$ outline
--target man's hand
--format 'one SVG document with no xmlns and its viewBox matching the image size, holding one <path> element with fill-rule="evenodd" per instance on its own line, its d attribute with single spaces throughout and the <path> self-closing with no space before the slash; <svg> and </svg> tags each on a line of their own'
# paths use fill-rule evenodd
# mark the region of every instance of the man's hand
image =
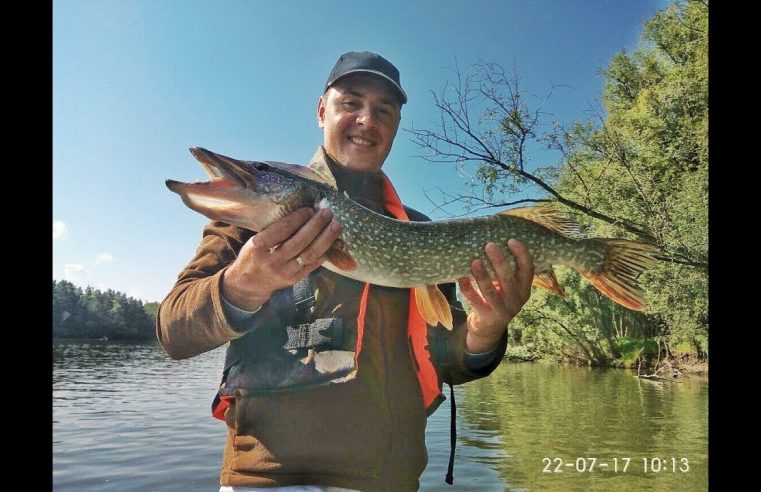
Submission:
<svg viewBox="0 0 761 492">
<path fill-rule="evenodd" d="M 496 347 L 508 324 L 518 313 L 530 297 L 532 280 L 534 276 L 533 258 L 523 244 L 514 239 L 510 239 L 507 244 L 509 250 L 516 257 L 516 272 L 512 271 L 510 263 L 496 243 L 488 243 L 485 248 L 486 254 L 495 271 L 496 279 L 492 281 L 482 261 L 474 260 L 471 265 L 471 271 L 481 293 L 472 286 L 470 278 L 461 278 L 458 282 L 464 296 L 473 309 L 467 319 L 467 327 L 466 350 L 472 353 L 485 353 Z"/>
<path fill-rule="evenodd" d="M 325 260 L 325 254 L 339 235 L 342 227 L 332 219 L 333 215 L 331 211 L 324 209 L 316 213 L 310 208 L 301 208 L 274 222 L 246 242 L 241 249 L 237 258 L 224 272 L 222 282 L 222 294 L 226 300 L 235 306 L 245 310 L 254 311 L 267 301 L 274 291 L 293 285 L 321 265 Z"/>
</svg>

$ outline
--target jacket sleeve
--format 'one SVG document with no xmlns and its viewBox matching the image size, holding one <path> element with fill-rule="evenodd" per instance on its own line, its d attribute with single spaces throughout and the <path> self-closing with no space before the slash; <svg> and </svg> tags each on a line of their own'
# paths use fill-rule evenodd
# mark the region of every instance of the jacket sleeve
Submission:
<svg viewBox="0 0 761 492">
<path fill-rule="evenodd" d="M 221 296 L 221 282 L 223 271 L 236 257 L 242 246 L 254 233 L 217 221 L 212 221 L 204 227 L 202 240 L 193 258 L 179 275 L 176 283 L 159 307 L 156 320 L 157 337 L 165 352 L 174 359 L 181 359 L 193 356 L 217 347 L 228 341 L 244 335 L 246 331 L 239 331 L 231 326 L 231 321 L 226 315 Z"/>
</svg>

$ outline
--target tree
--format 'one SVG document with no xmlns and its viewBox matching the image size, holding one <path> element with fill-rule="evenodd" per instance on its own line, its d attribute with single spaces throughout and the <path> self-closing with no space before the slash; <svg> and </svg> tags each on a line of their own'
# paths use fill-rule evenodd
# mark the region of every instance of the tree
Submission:
<svg viewBox="0 0 761 492">
<path fill-rule="evenodd" d="M 586 361 L 617 357 L 617 343 L 628 333 L 657 338 L 671 345 L 688 342 L 704 353 L 707 349 L 707 179 L 708 171 L 707 148 L 707 2 L 676 2 L 647 21 L 640 47 L 632 53 L 619 52 L 604 72 L 603 106 L 595 117 L 566 126 L 556 122 L 548 125 L 543 101 L 533 110 L 515 75 L 509 76 L 497 64 L 480 62 L 463 75 L 456 69 L 456 83 L 433 95 L 441 114 L 441 124 L 436 130 L 414 129 L 409 130 L 430 161 L 476 166 L 474 185 L 468 195 L 446 195 L 445 204 L 464 199 L 471 208 L 501 207 L 522 203 L 545 203 L 575 216 L 591 236 L 621 237 L 649 242 L 658 246 L 664 261 L 641 278 L 649 313 L 646 317 L 623 314 L 622 308 L 610 305 L 604 311 L 583 313 L 580 302 L 570 311 L 544 293 L 534 293 L 522 320 L 529 336 L 538 334 L 530 329 L 538 324 L 556 332 L 563 348 L 573 347 Z M 572 297 L 589 301 L 595 293 L 587 283 L 575 284 Z M 533 162 L 532 155 L 546 159 L 549 154 L 555 161 Z"/>
<path fill-rule="evenodd" d="M 53 330 L 54 336 L 67 336 L 74 333 L 84 320 L 84 308 L 82 304 L 82 291 L 71 283 L 66 281 L 57 282 L 53 280 Z"/>
<path fill-rule="evenodd" d="M 122 293 L 110 289 L 105 292 L 88 287 L 83 291 L 69 282 L 53 280 L 53 336 L 59 338 L 90 338 L 99 339 L 104 337 L 115 340 L 155 340 L 155 315 L 158 303 L 150 303 L 144 307 L 142 301 L 129 297 Z"/>
</svg>

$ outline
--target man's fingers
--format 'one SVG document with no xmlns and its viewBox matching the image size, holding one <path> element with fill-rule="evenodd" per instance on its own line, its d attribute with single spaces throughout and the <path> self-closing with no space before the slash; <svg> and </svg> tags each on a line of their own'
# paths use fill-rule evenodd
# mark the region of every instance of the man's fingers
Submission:
<svg viewBox="0 0 761 492">
<path fill-rule="evenodd" d="M 467 277 L 458 280 L 461 292 L 472 308 L 476 310 L 482 310 L 488 308 L 481 295 L 475 289 L 471 282 L 471 278 Z"/>
<path fill-rule="evenodd" d="M 481 260 L 476 260 L 471 265 L 471 270 L 475 279 L 481 294 L 490 308 L 498 312 L 504 311 L 504 302 L 500 293 L 495 287 L 484 264 Z"/>
<path fill-rule="evenodd" d="M 514 239 L 510 239 L 507 244 L 508 247 L 516 259 L 517 271 L 515 274 L 519 284 L 525 288 L 526 285 L 530 285 L 533 280 L 534 274 L 534 270 L 533 257 L 526 247 L 519 241 Z"/>
<path fill-rule="evenodd" d="M 317 213 L 293 235 L 283 243 L 276 253 L 283 259 L 292 258 L 301 255 L 305 262 L 311 262 L 322 253 L 317 254 L 312 258 L 303 258 L 302 254 L 307 248 L 320 234 L 328 225 L 331 221 L 333 215 L 330 210 L 324 209 Z"/>
<path fill-rule="evenodd" d="M 508 259 L 496 243 L 488 243 L 485 248 L 487 256 L 492 265 L 497 280 L 501 287 L 503 294 L 507 292 L 514 287 L 515 282 L 511 265 Z"/>
<path fill-rule="evenodd" d="M 315 240 L 298 255 L 304 263 L 312 263 L 319 260 L 318 265 L 325 261 L 325 254 L 335 241 L 340 233 L 341 229 L 341 225 L 334 220 L 324 227 Z"/>
<path fill-rule="evenodd" d="M 288 271 L 295 267 L 293 274 L 299 277 L 303 277 L 302 270 L 306 272 L 311 272 L 327 260 L 326 255 L 327 250 L 332 246 L 341 230 L 341 225 L 332 220 L 320 233 L 316 239 L 305 249 L 295 256 L 289 261 L 289 265 Z"/>
<path fill-rule="evenodd" d="M 313 262 L 307 262 L 302 259 L 303 265 L 298 262 L 296 258 L 301 258 L 301 255 L 298 256 L 287 261 L 282 270 L 282 274 L 292 281 L 290 283 L 294 284 L 319 267 L 325 260 L 324 256 L 317 257 Z"/>
<path fill-rule="evenodd" d="M 273 250 L 296 233 L 305 224 L 316 214 L 312 208 L 301 208 L 289 214 L 274 222 L 253 237 L 252 242 L 253 246 L 257 249 L 267 251 Z"/>
</svg>

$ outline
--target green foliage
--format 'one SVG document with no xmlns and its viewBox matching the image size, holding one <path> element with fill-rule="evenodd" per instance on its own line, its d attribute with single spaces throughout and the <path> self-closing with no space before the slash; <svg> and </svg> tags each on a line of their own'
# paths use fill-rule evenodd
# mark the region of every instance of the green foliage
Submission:
<svg viewBox="0 0 761 492">
<path fill-rule="evenodd" d="M 621 338 L 616 341 L 621 357 L 623 364 L 627 367 L 635 366 L 639 358 L 652 356 L 658 354 L 658 350 L 657 341 L 650 339 L 637 339 Z"/>
<path fill-rule="evenodd" d="M 611 364 L 622 357 L 619 340 L 628 337 L 646 338 L 654 335 L 653 328 L 644 315 L 619 306 L 601 294 L 577 273 L 568 268 L 560 267 L 555 269 L 559 283 L 565 290 L 567 298 L 563 298 L 543 290 L 535 289 L 519 317 L 513 323 L 512 329 L 521 331 L 521 343 L 531 343 L 542 353 L 559 360 L 595 365 Z"/>
<path fill-rule="evenodd" d="M 145 311 L 151 318 L 155 320 L 157 316 L 158 310 L 160 303 L 158 302 L 149 302 L 144 304 L 144 309 Z"/>
<path fill-rule="evenodd" d="M 701 356 L 707 355 L 708 187 L 708 2 L 678 0 L 646 22 L 640 46 L 634 51 L 617 53 L 602 74 L 604 79 L 603 108 L 593 120 L 577 122 L 567 127 L 556 122 L 547 126 L 542 108 L 531 109 L 516 80 L 495 64 L 479 63 L 434 100 L 442 113 L 441 131 L 412 130 L 417 142 L 433 154 L 436 162 L 478 163 L 469 194 L 459 198 L 484 207 L 521 203 L 523 192 L 540 193 L 533 200 L 547 201 L 561 212 L 576 217 L 587 236 L 632 239 L 657 245 L 662 262 L 639 277 L 648 314 L 629 311 L 604 297 L 577 274 L 559 270 L 560 285 L 567 289 L 567 300 L 536 290 L 511 329 L 520 335 L 511 342 L 557 358 L 592 364 L 608 364 L 631 358 L 621 340 L 659 340 L 667 355 L 675 345 L 691 344 Z M 532 156 L 558 155 L 557 165 L 532 162 Z"/>
<path fill-rule="evenodd" d="M 672 353 L 676 358 L 689 357 L 700 357 L 707 354 L 707 337 L 698 334 L 692 341 L 685 341 L 675 344 L 672 348 Z"/>
<path fill-rule="evenodd" d="M 533 343 L 525 343 L 527 344 L 513 345 L 509 344 L 506 353 L 506 357 L 513 359 L 526 360 L 532 360 L 536 359 L 541 358 L 541 354 L 537 350 Z"/>
<path fill-rule="evenodd" d="M 707 7 L 700 2 L 691 2 L 683 6 L 673 5 L 646 23 L 643 46 L 630 55 L 624 52 L 617 54 L 604 74 L 606 80 L 603 98 L 608 113 L 604 125 L 592 134 L 579 135 L 578 147 L 585 147 L 583 164 L 573 173 L 564 173 L 561 189 L 573 198 L 582 196 L 600 210 L 642 226 L 664 250 L 674 252 L 682 259 L 698 262 L 707 262 L 707 205 L 708 201 L 707 118 Z M 584 179 L 586 187 L 579 185 Z"/>
<path fill-rule="evenodd" d="M 144 305 L 141 301 L 112 290 L 102 292 L 89 287 L 83 290 L 69 282 L 53 280 L 53 338 L 99 339 L 104 337 L 113 340 L 149 340 L 155 338 L 155 319 L 158 303 L 151 303 Z"/>
<path fill-rule="evenodd" d="M 557 130 L 548 142 L 566 150 L 566 160 L 554 187 L 566 198 L 617 219 L 616 224 L 580 217 L 590 236 L 651 240 L 677 262 L 660 262 L 638 280 L 644 289 L 648 315 L 627 313 L 600 296 L 587 284 L 565 277 L 561 282 L 570 294 L 569 304 L 536 292 L 529 308 L 541 314 L 526 315 L 527 326 L 535 326 L 540 319 L 545 330 L 552 324 L 548 319 L 554 317 L 554 324 L 565 328 L 543 336 L 548 347 L 563 355 L 597 363 L 609 355 L 630 363 L 633 357 L 626 341 L 646 337 L 660 337 L 671 347 L 689 345 L 701 356 L 707 355 L 708 158 L 707 151 L 707 6 L 700 2 L 672 5 L 647 22 L 642 46 L 631 54 L 624 52 L 617 54 L 603 73 L 606 81 L 603 100 L 607 111 L 603 124 L 578 123 L 567 130 Z M 639 237 L 622 232 L 620 224 L 633 224 L 644 233 Z"/>
</svg>

